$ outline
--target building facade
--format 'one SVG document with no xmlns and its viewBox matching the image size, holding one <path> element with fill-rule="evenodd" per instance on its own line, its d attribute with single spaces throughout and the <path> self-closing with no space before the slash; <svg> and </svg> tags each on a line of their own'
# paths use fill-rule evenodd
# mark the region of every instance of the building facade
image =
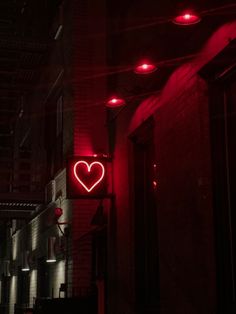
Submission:
<svg viewBox="0 0 236 314">
<path fill-rule="evenodd" d="M 120 15 L 118 19 L 109 19 L 113 9 L 104 1 L 75 1 L 61 3 L 53 20 L 49 53 L 45 58 L 38 83 L 25 100 L 26 117 L 17 124 L 14 153 L 31 152 L 31 175 L 36 183 L 35 191 L 43 194 L 30 213 L 11 219 L 1 237 L 7 244 L 1 256 L 0 313 L 48 313 L 52 310 L 61 310 L 65 313 L 128 314 L 160 313 L 164 314 L 235 313 L 236 229 L 234 209 L 234 187 L 236 175 L 234 163 L 235 147 L 235 55 L 236 21 L 231 21 L 220 26 L 206 39 L 204 45 L 192 59 L 175 68 L 161 88 L 141 97 L 131 97 L 123 107 L 111 108 L 105 107 L 105 100 L 112 90 L 126 84 L 130 87 L 136 79 L 123 81 L 123 74 L 119 75 L 119 63 L 130 48 L 127 44 L 117 48 L 116 38 L 127 43 L 126 35 L 114 35 L 125 25 L 127 17 Z"/>
</svg>

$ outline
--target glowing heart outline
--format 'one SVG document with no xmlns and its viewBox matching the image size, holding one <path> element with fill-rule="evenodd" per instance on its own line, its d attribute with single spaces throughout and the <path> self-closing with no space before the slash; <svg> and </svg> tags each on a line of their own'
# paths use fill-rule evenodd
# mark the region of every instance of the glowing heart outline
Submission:
<svg viewBox="0 0 236 314">
<path fill-rule="evenodd" d="M 90 164 L 83 160 L 79 160 L 81 161 L 76 162 L 73 168 L 74 175 L 77 180 L 87 191 L 89 193 L 103 180 L 105 173 L 105 169 L 102 163 L 97 161 L 95 161 L 91 163 Z M 90 172 L 92 167 L 96 164 L 100 166 L 102 170 L 102 173 L 98 180 L 96 180 L 94 184 L 89 188 L 84 183 L 79 177 L 77 174 L 76 170 L 79 164 L 85 164 L 87 166 L 88 172 Z"/>
</svg>

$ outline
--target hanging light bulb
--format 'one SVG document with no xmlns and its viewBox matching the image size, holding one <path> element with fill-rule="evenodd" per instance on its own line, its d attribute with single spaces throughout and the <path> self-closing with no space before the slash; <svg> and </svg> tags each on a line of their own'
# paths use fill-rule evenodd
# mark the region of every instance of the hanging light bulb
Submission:
<svg viewBox="0 0 236 314">
<path fill-rule="evenodd" d="M 174 17 L 172 21 L 174 24 L 183 25 L 190 25 L 199 23 L 201 20 L 200 16 L 196 13 L 196 12 L 188 10 L 190 11 L 185 11 L 181 13 L 175 17 Z"/>
<path fill-rule="evenodd" d="M 140 74 L 143 75 L 152 73 L 157 70 L 157 68 L 155 64 L 153 62 L 145 60 L 146 61 L 142 61 L 135 66 L 134 71 L 136 74 Z"/>
<path fill-rule="evenodd" d="M 47 240 L 47 257 L 46 262 L 48 263 L 52 263 L 56 262 L 55 247 L 56 237 L 49 237 Z"/>
<path fill-rule="evenodd" d="M 125 105 L 125 100 L 123 98 L 117 97 L 114 96 L 114 97 L 109 98 L 106 104 L 107 107 L 111 108 L 115 108 L 120 107 L 124 105 Z"/>
</svg>

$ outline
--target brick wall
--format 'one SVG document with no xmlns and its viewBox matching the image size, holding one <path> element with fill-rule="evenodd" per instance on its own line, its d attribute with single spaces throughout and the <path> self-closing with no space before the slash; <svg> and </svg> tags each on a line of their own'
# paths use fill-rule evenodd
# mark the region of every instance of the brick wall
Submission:
<svg viewBox="0 0 236 314">
<path fill-rule="evenodd" d="M 104 19 L 105 9 L 103 1 L 73 1 L 72 11 L 73 13 L 71 17 L 73 22 L 72 31 L 74 36 L 72 44 L 72 58 L 73 62 L 72 83 L 74 95 L 74 154 L 90 155 L 96 153 L 102 153 L 106 152 L 106 134 L 105 121 L 106 123 L 105 109 L 103 104 L 106 93 L 106 70 L 105 63 L 106 59 L 105 48 L 105 21 Z"/>
<path fill-rule="evenodd" d="M 85 156 L 102 153 L 107 153 L 106 122 L 106 113 L 104 103 L 103 103 L 106 96 L 106 68 L 105 66 L 106 56 L 105 51 L 106 47 L 105 42 L 105 1 L 72 1 L 73 8 L 71 17 L 73 22 L 72 29 L 73 34 L 72 49 L 72 61 L 73 65 L 72 76 L 72 81 L 74 108 L 74 154 Z M 87 289 L 91 287 L 92 266 L 91 227 L 90 223 L 98 205 L 98 200 L 84 200 L 73 200 L 73 217 L 72 221 L 73 239 L 72 249 L 73 259 L 73 293 L 77 295 L 84 294 Z"/>
<path fill-rule="evenodd" d="M 64 166 L 67 157 L 73 153 L 84 155 L 95 153 L 106 153 L 106 142 L 105 111 L 102 101 L 104 100 L 106 91 L 104 73 L 105 69 L 104 18 L 104 5 L 101 1 L 93 2 L 73 1 L 69 4 L 63 4 L 62 12 L 54 22 L 54 28 L 62 22 L 63 30 L 61 37 L 56 41 L 52 43 L 52 47 L 38 85 L 29 101 L 34 104 L 33 108 L 32 131 L 31 137 L 37 139 L 33 144 L 33 158 L 37 161 L 34 165 L 41 173 L 44 179 L 47 175 L 46 170 L 44 139 L 48 131 L 45 116 L 45 106 L 50 104 L 51 96 L 59 90 L 63 89 L 63 150 Z M 55 177 L 56 185 L 56 202 L 51 204 L 28 224 L 13 236 L 13 258 L 16 270 L 20 263 L 21 252 L 27 249 L 34 261 L 29 274 L 29 290 L 28 303 L 32 306 L 34 298 L 38 296 L 37 270 L 38 266 L 38 260 L 46 256 L 46 243 L 49 236 L 62 237 L 61 231 L 53 224 L 53 208 L 57 206 L 63 208 L 63 215 L 59 221 L 69 223 L 61 225 L 62 230 L 69 226 L 68 255 L 68 265 L 66 265 L 63 256 L 54 264 L 49 266 L 50 278 L 50 285 L 49 290 L 53 293 L 54 297 L 58 297 L 60 284 L 67 280 L 69 289 L 68 296 L 79 295 L 91 286 L 91 236 L 83 238 L 82 236 L 91 230 L 90 222 L 96 210 L 98 204 L 97 200 L 74 201 L 66 199 L 66 171 L 62 169 Z M 10 293 L 10 302 L 13 309 L 16 300 L 17 284 L 15 284 Z"/>
</svg>

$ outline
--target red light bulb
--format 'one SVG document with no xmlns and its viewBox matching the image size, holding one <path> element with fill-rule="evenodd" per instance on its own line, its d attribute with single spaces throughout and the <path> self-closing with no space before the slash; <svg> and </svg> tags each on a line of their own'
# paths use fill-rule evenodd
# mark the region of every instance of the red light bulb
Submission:
<svg viewBox="0 0 236 314">
<path fill-rule="evenodd" d="M 147 62 L 142 62 L 135 66 L 134 71 L 137 74 L 148 74 L 153 72 L 157 69 L 156 65 L 150 62 L 145 61 Z"/>
<path fill-rule="evenodd" d="M 59 219 L 62 214 L 63 214 L 63 210 L 61 208 L 57 207 L 54 209 L 54 214 L 56 219 Z"/>
<path fill-rule="evenodd" d="M 190 25 L 198 23 L 201 19 L 199 15 L 193 12 L 183 12 L 183 13 L 177 16 L 172 20 L 174 24 L 183 25 Z"/>
<path fill-rule="evenodd" d="M 107 102 L 106 105 L 106 106 L 110 108 L 114 108 L 119 107 L 125 105 L 125 100 L 121 98 L 115 97 L 110 98 Z"/>
</svg>

